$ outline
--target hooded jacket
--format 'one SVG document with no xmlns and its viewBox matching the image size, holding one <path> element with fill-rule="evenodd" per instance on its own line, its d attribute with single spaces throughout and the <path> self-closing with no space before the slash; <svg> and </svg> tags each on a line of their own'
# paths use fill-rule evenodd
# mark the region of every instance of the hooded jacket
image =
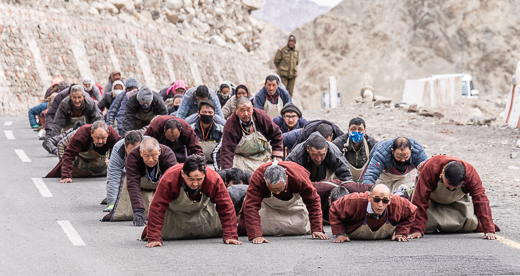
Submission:
<svg viewBox="0 0 520 276">
<path fill-rule="evenodd" d="M 337 178 L 343 181 L 351 181 L 353 180 L 351 172 L 346 160 L 339 149 L 331 142 L 327 142 L 328 148 L 327 153 L 325 158 L 319 167 L 316 181 L 320 181 L 326 179 L 327 169 L 333 171 Z M 311 163 L 313 162 L 308 154 L 307 147 L 309 140 L 318 135 L 321 136 L 319 132 L 315 132 L 310 135 L 310 137 L 303 143 L 296 145 L 285 160 L 294 162 L 302 166 L 310 172 L 311 172 Z"/>
<path fill-rule="evenodd" d="M 230 98 L 231 97 L 225 98 L 223 95 L 220 90 L 220 86 L 215 90 L 215 92 L 217 95 L 218 96 L 221 107 L 223 107 L 227 102 Z M 228 85 L 230 89 L 230 96 L 235 94 L 236 88 L 235 84 L 229 81 L 225 81 L 220 84 L 220 85 L 224 84 Z"/>
<path fill-rule="evenodd" d="M 125 108 L 125 116 L 123 122 L 123 134 L 128 131 L 132 130 L 135 120 L 135 115 L 141 107 L 137 98 L 137 92 L 128 98 Z M 167 110 L 166 106 L 164 102 L 158 93 L 152 91 L 153 99 L 151 103 L 150 112 L 156 115 L 167 115 Z"/>
<path fill-rule="evenodd" d="M 195 93 L 197 87 L 194 87 L 187 90 L 184 95 L 180 106 L 177 112 L 177 117 L 184 119 L 192 114 L 197 113 L 198 109 Z M 218 97 L 212 89 L 208 87 L 209 95 L 209 100 L 213 101 L 215 108 L 215 114 L 219 115 L 223 117 L 221 106 Z"/>
<path fill-rule="evenodd" d="M 333 135 L 332 140 L 333 140 L 340 136 L 344 134 L 338 126 L 331 122 L 324 120 L 312 120 L 314 121 L 309 121 L 305 126 L 303 131 L 296 141 L 295 146 L 307 140 L 313 132 L 315 132 L 319 125 L 323 123 L 327 124 L 331 126 L 333 131 Z"/>
</svg>

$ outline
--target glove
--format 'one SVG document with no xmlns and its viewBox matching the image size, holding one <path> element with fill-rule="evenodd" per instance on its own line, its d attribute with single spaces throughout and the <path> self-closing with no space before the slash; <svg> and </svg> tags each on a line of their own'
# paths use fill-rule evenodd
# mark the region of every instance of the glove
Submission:
<svg viewBox="0 0 520 276">
<path fill-rule="evenodd" d="M 143 208 L 139 208 L 135 210 L 134 209 L 133 225 L 136 226 L 142 226 L 146 225 L 146 216 Z"/>
<path fill-rule="evenodd" d="M 103 212 L 111 212 L 113 209 L 114 205 L 112 205 L 114 204 L 110 205 L 105 209 L 104 208 Z"/>
</svg>

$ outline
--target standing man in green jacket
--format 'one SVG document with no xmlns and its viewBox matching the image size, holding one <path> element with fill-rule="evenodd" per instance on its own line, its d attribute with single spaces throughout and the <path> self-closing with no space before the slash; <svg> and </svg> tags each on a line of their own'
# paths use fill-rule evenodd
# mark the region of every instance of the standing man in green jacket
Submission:
<svg viewBox="0 0 520 276">
<path fill-rule="evenodd" d="M 297 76 L 297 66 L 299 62 L 299 52 L 295 47 L 296 43 L 296 39 L 294 35 L 290 35 L 288 40 L 288 44 L 277 51 L 274 61 L 275 65 L 277 69 L 277 74 L 280 76 L 283 83 L 286 87 L 292 99 L 293 96 L 293 92 L 295 84 L 295 80 Z"/>
</svg>

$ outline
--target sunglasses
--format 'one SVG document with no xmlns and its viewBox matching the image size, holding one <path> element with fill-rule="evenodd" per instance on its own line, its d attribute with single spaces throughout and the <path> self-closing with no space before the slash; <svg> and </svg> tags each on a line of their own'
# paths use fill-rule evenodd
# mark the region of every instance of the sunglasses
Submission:
<svg viewBox="0 0 520 276">
<path fill-rule="evenodd" d="M 382 199 L 378 197 L 372 197 L 374 202 L 377 203 L 379 203 L 381 200 L 383 203 L 384 204 L 388 204 L 390 201 L 390 199 L 386 198 L 382 198 Z"/>
</svg>

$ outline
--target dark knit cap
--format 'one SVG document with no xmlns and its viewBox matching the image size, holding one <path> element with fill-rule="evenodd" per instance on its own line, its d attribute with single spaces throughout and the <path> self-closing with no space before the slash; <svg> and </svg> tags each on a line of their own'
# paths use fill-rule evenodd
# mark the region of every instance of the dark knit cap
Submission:
<svg viewBox="0 0 520 276">
<path fill-rule="evenodd" d="M 295 112 L 300 118 L 302 117 L 302 113 L 298 107 L 292 103 L 287 103 L 281 110 L 281 112 L 280 112 L 282 116 L 287 112 Z"/>
</svg>

